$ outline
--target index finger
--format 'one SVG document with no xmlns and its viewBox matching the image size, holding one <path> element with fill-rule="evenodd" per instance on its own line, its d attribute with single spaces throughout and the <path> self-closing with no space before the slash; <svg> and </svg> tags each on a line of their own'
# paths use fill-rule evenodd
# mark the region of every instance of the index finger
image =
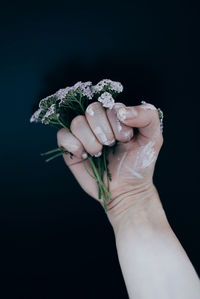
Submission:
<svg viewBox="0 0 200 299">
<path fill-rule="evenodd" d="M 161 129 L 160 125 L 160 121 L 159 117 L 158 110 L 154 105 L 146 103 L 143 103 L 145 104 L 134 106 L 128 106 L 120 108 L 117 111 L 117 116 L 121 122 L 122 122 L 126 125 L 131 127 L 135 127 L 139 129 L 139 134 L 138 138 L 143 139 L 156 139 L 160 138 L 162 140 L 163 138 Z"/>
</svg>

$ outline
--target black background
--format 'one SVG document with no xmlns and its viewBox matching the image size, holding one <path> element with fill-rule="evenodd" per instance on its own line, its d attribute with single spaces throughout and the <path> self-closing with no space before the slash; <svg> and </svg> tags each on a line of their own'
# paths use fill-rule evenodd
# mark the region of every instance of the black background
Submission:
<svg viewBox="0 0 200 299">
<path fill-rule="evenodd" d="M 1 5 L 0 31 L 1 35 L 0 59 L 1 105 L 1 186 L 2 194 L 0 204 L 0 248 L 1 298 L 128 298 L 117 256 L 113 231 L 101 206 L 84 192 L 60 158 L 46 165 L 39 154 L 56 146 L 56 130 L 46 126 L 28 123 L 34 107 L 39 100 L 61 88 L 74 84 L 78 81 L 91 81 L 95 83 L 104 78 L 120 81 L 124 86 L 124 91 L 117 100 L 129 105 L 138 105 L 142 99 L 163 109 L 164 115 L 164 144 L 157 163 L 154 179 L 170 223 L 172 227 L 189 256 L 196 270 L 200 275 L 199 208 L 198 145 L 199 77 L 198 63 L 199 13 L 197 2 L 191 1 L 70 1 L 44 1 L 20 2 L 16 1 Z"/>
</svg>

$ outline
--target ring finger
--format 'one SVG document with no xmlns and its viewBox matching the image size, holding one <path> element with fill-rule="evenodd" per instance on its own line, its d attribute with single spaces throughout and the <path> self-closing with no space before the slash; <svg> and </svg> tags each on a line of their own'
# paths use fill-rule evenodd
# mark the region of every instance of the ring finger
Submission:
<svg viewBox="0 0 200 299">
<path fill-rule="evenodd" d="M 74 136 L 78 138 L 80 140 L 84 147 L 87 152 L 91 155 L 100 156 L 101 154 L 102 148 L 102 144 L 100 143 L 99 142 L 93 133 L 84 115 L 78 115 L 73 119 L 71 123 L 70 128 Z"/>
</svg>

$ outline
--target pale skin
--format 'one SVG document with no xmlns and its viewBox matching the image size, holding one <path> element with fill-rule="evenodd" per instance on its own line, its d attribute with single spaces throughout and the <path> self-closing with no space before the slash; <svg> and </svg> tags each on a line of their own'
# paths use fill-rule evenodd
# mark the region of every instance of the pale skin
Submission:
<svg viewBox="0 0 200 299">
<path fill-rule="evenodd" d="M 118 256 L 122 272 L 130 299 L 200 299 L 200 283 L 198 275 L 184 250 L 169 224 L 163 208 L 156 188 L 153 182 L 153 176 L 156 160 L 163 143 L 163 137 L 160 127 L 160 123 L 157 110 L 153 105 L 146 104 L 135 106 L 126 106 L 122 103 L 118 103 L 111 109 L 105 109 L 100 102 L 93 102 L 88 107 L 84 115 L 78 115 L 71 121 L 70 132 L 65 129 L 59 130 L 57 135 L 58 145 L 73 153 L 73 160 L 69 155 L 63 154 L 65 162 L 83 189 L 103 206 L 103 201 L 98 199 L 98 190 L 96 182 L 89 175 L 84 168 L 81 157 L 84 157 L 87 167 L 92 171 L 86 154 L 99 155 L 103 146 L 112 146 L 113 142 L 118 142 L 114 155 L 111 150 L 108 157 L 109 164 L 108 166 L 113 178 L 110 184 L 110 190 L 112 201 L 108 201 L 108 210 L 107 215 L 114 231 Z M 138 128 L 138 135 L 134 134 L 134 128 Z M 106 174 L 103 179 L 106 185 Z"/>
</svg>

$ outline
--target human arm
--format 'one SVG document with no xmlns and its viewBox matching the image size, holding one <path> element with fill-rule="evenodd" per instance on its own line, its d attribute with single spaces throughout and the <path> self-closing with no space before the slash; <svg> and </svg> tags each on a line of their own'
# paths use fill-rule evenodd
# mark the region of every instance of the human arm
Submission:
<svg viewBox="0 0 200 299">
<path fill-rule="evenodd" d="M 125 195 L 118 200 L 126 201 L 129 206 L 128 210 L 118 209 L 115 205 L 115 212 L 111 209 L 108 214 L 113 225 L 119 261 L 129 296 L 130 299 L 146 298 L 151 299 L 159 298 L 160 299 L 195 299 L 200 298 L 200 283 L 196 272 L 187 255 L 170 226 L 167 219 L 158 195 L 156 188 L 152 185 L 152 190 L 149 189 L 137 195 Z"/>
<path fill-rule="evenodd" d="M 157 298 L 161 299 L 168 298 L 195 299 L 200 297 L 200 290 L 199 279 L 190 261 L 171 228 L 168 222 L 157 192 L 152 180 L 156 159 L 163 142 L 157 111 L 155 107 L 142 105 L 129 108 L 133 114 L 125 120 L 123 111 L 121 119 L 118 109 L 117 118 L 114 111 L 103 109 L 100 103 L 95 102 L 89 105 L 85 116 L 75 117 L 71 124 L 72 134 L 63 129 L 58 132 L 58 144 L 75 154 L 72 161 L 66 154 L 63 158 L 84 190 L 98 201 L 98 192 L 96 184 L 92 178 L 86 173 L 80 160 L 83 153 L 98 154 L 102 149 L 102 145 L 111 145 L 114 138 L 118 143 L 115 154 L 111 152 L 108 158 L 109 162 L 109 169 L 112 175 L 112 181 L 110 185 L 110 191 L 113 199 L 108 205 L 108 218 L 114 229 L 119 260 L 130 299 Z M 139 134 L 135 136 L 134 127 L 139 128 Z M 85 163 L 90 167 L 86 157 Z M 116 121 L 120 120 L 120 124 Z"/>
</svg>

